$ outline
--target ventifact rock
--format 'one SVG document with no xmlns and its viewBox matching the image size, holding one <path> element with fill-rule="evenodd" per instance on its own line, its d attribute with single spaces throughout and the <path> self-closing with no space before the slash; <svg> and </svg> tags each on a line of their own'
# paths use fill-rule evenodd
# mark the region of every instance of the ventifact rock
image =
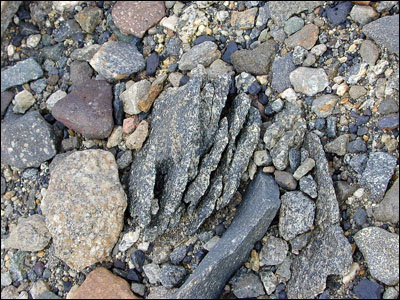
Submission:
<svg viewBox="0 0 400 300">
<path fill-rule="evenodd" d="M 143 148 L 138 154 L 131 167 L 129 194 L 130 202 L 130 212 L 144 230 L 144 239 L 151 240 L 177 225 L 185 209 L 184 203 L 188 204 L 187 214 L 188 226 L 184 226 L 184 230 L 193 234 L 211 214 L 215 208 L 220 209 L 228 204 L 239 186 L 241 175 L 245 172 L 258 140 L 261 120 L 258 111 L 250 106 L 250 98 L 245 94 L 239 94 L 228 108 L 224 109 L 231 80 L 228 73 L 209 81 L 204 67 L 200 65 L 192 71 L 191 79 L 185 86 L 164 91 L 154 103 L 151 125 L 151 133 Z"/>
</svg>

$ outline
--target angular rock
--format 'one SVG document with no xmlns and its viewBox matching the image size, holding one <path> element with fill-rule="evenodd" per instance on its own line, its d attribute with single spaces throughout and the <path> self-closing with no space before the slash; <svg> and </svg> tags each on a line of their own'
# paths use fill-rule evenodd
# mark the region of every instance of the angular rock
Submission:
<svg viewBox="0 0 400 300">
<path fill-rule="evenodd" d="M 199 63 L 207 67 L 213 62 L 217 59 L 221 57 L 221 54 L 216 44 L 210 41 L 207 41 L 202 43 L 191 48 L 188 52 L 184 53 L 178 63 L 179 69 L 183 71 L 191 70 L 195 68 Z"/>
<path fill-rule="evenodd" d="M 154 76 L 156 73 L 156 71 L 160 61 L 159 56 L 157 52 L 153 52 L 146 60 L 146 75 L 149 76 Z"/>
<path fill-rule="evenodd" d="M 325 151 L 330 153 L 334 153 L 339 156 L 344 156 L 346 153 L 347 147 L 349 140 L 349 136 L 347 135 L 342 135 L 340 136 L 334 140 L 328 143 L 324 146 Z"/>
<path fill-rule="evenodd" d="M 396 285 L 399 281 L 399 235 L 391 233 L 379 227 L 369 227 L 361 230 L 354 235 L 354 239 L 358 247 L 362 253 L 368 265 L 368 268 L 371 276 L 387 285 Z"/>
<path fill-rule="evenodd" d="M 103 16 L 103 13 L 101 9 L 97 7 L 85 7 L 83 10 L 76 14 L 74 18 L 79 24 L 84 31 L 88 33 L 92 33 L 95 29 L 98 24 L 100 24 Z"/>
<path fill-rule="evenodd" d="M 399 221 L 399 180 L 397 179 L 393 184 L 391 188 L 386 192 L 384 199 L 380 202 L 378 206 L 373 209 L 373 215 L 375 219 L 384 222 L 390 222 L 394 224 Z"/>
<path fill-rule="evenodd" d="M 15 95 L 15 97 L 13 103 L 14 105 L 13 110 L 15 113 L 19 113 L 23 114 L 35 103 L 35 99 L 32 94 L 28 91 L 24 90 Z"/>
<path fill-rule="evenodd" d="M 238 46 L 237 46 L 236 42 L 232 41 L 230 41 L 227 46 L 225 51 L 221 58 L 224 61 L 230 64 L 231 64 L 231 55 L 238 50 Z"/>
<path fill-rule="evenodd" d="M 141 99 L 147 94 L 150 88 L 151 84 L 148 80 L 145 79 L 138 82 L 136 82 L 124 91 L 120 96 L 120 98 L 123 102 L 124 108 L 124 112 L 128 114 L 138 114 L 142 111 L 138 108 L 138 104 Z"/>
<path fill-rule="evenodd" d="M 290 73 L 289 79 L 293 87 L 296 92 L 300 92 L 305 94 L 308 96 L 313 96 L 318 93 L 324 90 L 329 84 L 328 76 L 326 75 L 325 71 L 321 68 L 318 69 L 306 67 L 300 67 Z"/>
<path fill-rule="evenodd" d="M 56 29 L 54 30 L 53 35 L 56 42 L 62 42 L 67 39 L 72 38 L 76 35 L 77 35 L 82 33 L 81 29 L 78 23 L 74 20 L 70 19 L 63 23 Z"/>
<path fill-rule="evenodd" d="M 145 67 L 145 61 L 142 55 L 132 43 L 109 41 L 102 45 L 100 49 L 93 56 L 90 61 L 90 65 L 101 75 L 109 81 L 120 80 L 125 78 L 136 72 L 142 71 Z"/>
<path fill-rule="evenodd" d="M 151 284 L 155 284 L 159 282 L 160 282 L 160 274 L 161 270 L 159 266 L 158 265 L 154 263 L 149 263 L 151 264 L 144 265 L 143 268 L 145 274 Z"/>
<path fill-rule="evenodd" d="M 268 272 L 260 272 L 260 277 L 263 284 L 265 290 L 267 294 L 268 295 L 272 294 L 275 290 L 277 285 L 278 285 L 278 280 L 274 273 L 270 271 L 266 271 Z"/>
<path fill-rule="evenodd" d="M 347 1 L 345 2 L 341 2 L 335 6 L 331 7 L 327 6 L 325 9 L 327 16 L 328 20 L 331 24 L 336 26 L 341 24 L 345 22 L 346 21 L 349 14 L 353 5 L 351 2 Z"/>
<path fill-rule="evenodd" d="M 142 38 L 146 31 L 150 28 L 157 24 L 165 15 L 165 7 L 163 1 L 154 1 L 150 2 L 142 1 L 120 1 L 115 4 L 113 8 L 112 13 L 113 20 L 116 26 L 120 29 L 123 34 L 130 34 Z"/>
<path fill-rule="evenodd" d="M 1 119 L 4 116 L 9 105 L 14 97 L 14 93 L 10 91 L 6 91 L 1 93 Z"/>
<path fill-rule="evenodd" d="M 350 17 L 356 22 L 363 26 L 378 18 L 379 14 L 375 11 L 373 7 L 369 6 L 359 5 L 355 5 L 352 9 L 350 13 Z"/>
<path fill-rule="evenodd" d="M 313 2 L 305 1 L 279 1 L 281 2 L 276 1 L 272 1 L 268 3 L 271 17 L 274 21 L 274 23 L 280 26 L 283 26 L 285 21 L 291 17 L 292 15 L 297 14 L 303 11 L 311 12 L 315 8 L 319 6 L 323 5 L 323 1 L 311 1 Z"/>
<path fill-rule="evenodd" d="M 43 71 L 39 64 L 32 58 L 27 59 L 19 62 L 13 66 L 1 71 L 1 93 L 11 87 L 24 84 L 25 83 L 39 78 L 43 76 Z"/>
<path fill-rule="evenodd" d="M 275 54 L 275 42 L 272 40 L 268 40 L 257 47 L 253 50 L 240 50 L 233 53 L 230 58 L 235 69 L 238 73 L 245 72 L 250 73 L 254 75 L 263 75 L 267 74 L 274 58 Z"/>
<path fill-rule="evenodd" d="M 140 99 L 138 103 L 138 107 L 141 111 L 145 112 L 149 111 L 152 105 L 163 89 L 163 85 L 165 80 L 167 79 L 167 75 L 163 74 L 156 78 L 151 85 L 147 93 Z"/>
<path fill-rule="evenodd" d="M 266 243 L 261 250 L 260 255 L 260 266 L 264 266 L 279 265 L 285 260 L 288 250 L 288 247 L 287 242 L 282 239 L 273 237 L 274 236 L 270 236 L 267 241 Z"/>
<path fill-rule="evenodd" d="M 365 88 L 362 86 L 354 85 L 350 87 L 349 94 L 352 99 L 357 99 L 365 95 L 367 92 Z"/>
<path fill-rule="evenodd" d="M 4 242 L 5 247 L 10 248 L 18 249 L 24 251 L 29 251 L 34 252 L 39 251 L 45 248 L 48 244 L 51 238 L 46 226 L 43 216 L 35 214 L 30 216 L 27 218 L 20 218 L 17 225 L 10 234 L 8 238 Z"/>
<path fill-rule="evenodd" d="M 301 178 L 299 182 L 300 190 L 309 196 L 314 199 L 317 197 L 317 187 L 316 183 L 310 174 Z"/>
<path fill-rule="evenodd" d="M 235 277 L 232 284 L 233 286 L 233 294 L 238 298 L 254 298 L 260 296 L 265 295 L 264 289 L 262 284 L 261 281 L 258 276 L 252 273 L 247 273 L 249 274 L 242 274 L 238 277 L 237 278 Z"/>
<path fill-rule="evenodd" d="M 231 20 L 231 27 L 237 30 L 241 30 L 252 29 L 254 26 L 255 19 L 257 14 L 258 8 L 252 8 L 241 12 L 237 11 L 232 11 Z"/>
<path fill-rule="evenodd" d="M 331 95 L 324 95 L 317 98 L 313 101 L 311 109 L 319 118 L 325 118 L 331 115 L 336 104 L 339 99 L 337 96 Z"/>
<path fill-rule="evenodd" d="M 118 170 L 112 153 L 101 150 L 75 151 L 57 164 L 51 175 L 49 186 L 45 197 L 42 202 L 42 211 L 46 218 L 46 224 L 52 236 L 56 255 L 72 268 L 80 270 L 97 262 L 105 260 L 110 253 L 118 239 L 123 226 L 124 211 L 127 205 L 126 196 L 119 181 Z"/>
<path fill-rule="evenodd" d="M 123 279 L 113 274 L 113 273 L 102 267 L 99 267 L 94 270 L 90 272 L 87 276 L 85 280 L 78 288 L 73 289 L 67 294 L 67 299 L 140 299 L 131 292 L 129 283 Z"/>
<path fill-rule="evenodd" d="M 60 100 L 66 96 L 67 96 L 67 93 L 61 90 L 58 90 L 52 94 L 46 101 L 46 106 L 49 111 L 51 111 L 56 103 Z"/>
<path fill-rule="evenodd" d="M 288 48 L 295 48 L 296 46 L 300 46 L 308 50 L 310 50 L 315 44 L 318 39 L 319 30 L 317 25 L 311 24 L 307 24 L 299 31 L 289 37 L 285 40 L 285 43 Z"/>
<path fill-rule="evenodd" d="M 293 177 L 297 180 L 298 180 L 304 176 L 315 167 L 315 161 L 311 158 L 306 158 L 303 163 L 298 167 L 293 175 Z"/>
<path fill-rule="evenodd" d="M 100 139 L 107 138 L 110 134 L 114 125 L 112 113 L 112 94 L 111 87 L 106 81 L 98 80 L 88 80 L 78 85 L 74 86 L 72 92 L 57 102 L 54 106 L 51 112 L 55 119 L 61 122 L 68 127 L 79 132 L 88 139 Z"/>
<path fill-rule="evenodd" d="M 276 214 L 280 206 L 279 193 L 279 189 L 272 177 L 259 171 L 254 179 L 248 186 L 232 223 L 217 244 L 206 256 L 184 284 L 174 296 L 179 299 L 192 298 L 218 298 L 221 294 L 226 283 L 232 275 L 241 265 L 248 256 L 255 242 L 259 240 L 265 233 Z"/>
<path fill-rule="evenodd" d="M 360 49 L 360 54 L 362 58 L 367 64 L 371 65 L 375 65 L 376 62 L 379 57 L 380 52 L 378 47 L 375 43 L 370 40 L 366 40 L 362 42 Z"/>
<path fill-rule="evenodd" d="M 30 290 L 30 294 L 31 294 L 33 299 L 63 299 L 52 292 L 51 292 L 49 287 L 47 283 L 42 280 L 38 280 L 40 281 L 36 281 L 32 286 Z"/>
<path fill-rule="evenodd" d="M 369 280 L 367 279 L 362 279 L 354 288 L 353 290 L 356 295 L 359 299 L 381 299 L 382 295 L 383 287 L 377 283 Z"/>
<path fill-rule="evenodd" d="M 292 18 L 288 19 L 285 23 L 284 29 L 285 33 L 289 36 L 294 33 L 300 30 L 304 25 L 304 20 L 299 17 L 290 17 Z"/>
<path fill-rule="evenodd" d="M 122 140 L 122 133 L 123 135 L 122 127 L 120 126 L 116 126 L 113 131 L 109 137 L 107 143 L 107 148 L 111 148 L 117 146 Z"/>
<path fill-rule="evenodd" d="M 143 144 L 146 139 L 148 135 L 149 127 L 148 123 L 146 120 L 142 120 L 139 124 L 136 129 L 126 140 L 126 145 L 128 149 L 134 149 L 139 150 L 142 148 Z"/>
<path fill-rule="evenodd" d="M 279 94 L 292 86 L 289 79 L 289 74 L 296 69 L 296 67 L 292 60 L 292 56 L 289 52 L 280 58 L 275 58 L 275 59 L 272 65 L 272 80 L 271 85 Z"/>
<path fill-rule="evenodd" d="M 221 59 L 216 59 L 207 69 L 207 73 L 210 79 L 214 79 L 219 76 L 224 74 L 227 73 L 234 75 L 234 71 L 232 66 L 228 64 Z"/>
<path fill-rule="evenodd" d="M 10 22 L 17 11 L 22 1 L 5 1 L 1 2 L 1 39 L 3 39 L 3 34 L 4 32 L 7 28 Z"/>
<path fill-rule="evenodd" d="M 175 265 L 176 265 L 180 264 L 185 257 L 187 253 L 187 247 L 184 245 L 178 247 L 171 252 L 170 257 L 171 262 Z"/>
<path fill-rule="evenodd" d="M 93 71 L 89 64 L 86 62 L 75 61 L 71 63 L 70 68 L 70 78 L 72 82 L 73 85 L 77 85 L 91 78 Z"/>
<path fill-rule="evenodd" d="M 41 163 L 54 157 L 56 153 L 55 136 L 52 128 L 37 111 L 33 111 L 27 113 L 23 116 L 13 121 L 1 125 L 1 159 L 2 163 L 10 165 L 14 167 L 20 168 L 39 167 Z"/>
<path fill-rule="evenodd" d="M 279 186 L 280 186 L 284 189 L 291 191 L 296 189 L 297 185 L 297 181 L 294 179 L 292 174 L 288 172 L 276 170 L 274 174 L 275 175 L 275 179 Z"/>
<path fill-rule="evenodd" d="M 387 129 L 392 130 L 398 128 L 399 124 L 399 114 L 390 114 L 392 115 L 388 115 L 382 118 L 378 121 L 378 127 L 382 129 Z"/>
<path fill-rule="evenodd" d="M 85 61 L 89 62 L 97 51 L 101 48 L 101 45 L 95 44 L 93 45 L 92 45 L 82 48 L 75 49 L 71 54 L 70 57 L 71 59 L 81 61 Z"/>
<path fill-rule="evenodd" d="M 185 277 L 187 272 L 185 268 L 181 266 L 177 266 L 166 264 L 161 268 L 160 277 L 160 281 L 163 286 L 167 288 L 172 288 L 178 286 L 183 281 Z"/>
<path fill-rule="evenodd" d="M 359 183 L 370 191 L 370 199 L 376 202 L 378 202 L 383 198 L 386 191 L 387 186 L 394 172 L 396 165 L 396 158 L 392 155 L 388 153 L 382 152 L 371 152 L 365 169 L 360 179 Z"/>
</svg>

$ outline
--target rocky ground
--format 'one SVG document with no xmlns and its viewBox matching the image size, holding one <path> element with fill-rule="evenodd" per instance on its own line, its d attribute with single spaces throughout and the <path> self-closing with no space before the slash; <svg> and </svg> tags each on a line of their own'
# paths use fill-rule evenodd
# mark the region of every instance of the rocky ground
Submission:
<svg viewBox="0 0 400 300">
<path fill-rule="evenodd" d="M 395 1 L 312 1 L 184 1 L 131 2 L 121 1 L 2 1 L 1 32 L 1 298 L 37 299 L 46 298 L 256 298 L 260 299 L 311 298 L 396 299 L 399 292 L 399 113 L 399 3 Z"/>
</svg>

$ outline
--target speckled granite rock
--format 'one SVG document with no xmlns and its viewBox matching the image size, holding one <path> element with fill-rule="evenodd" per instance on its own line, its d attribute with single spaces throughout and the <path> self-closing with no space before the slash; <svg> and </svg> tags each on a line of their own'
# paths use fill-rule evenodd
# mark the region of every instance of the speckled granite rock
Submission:
<svg viewBox="0 0 400 300">
<path fill-rule="evenodd" d="M 118 169 L 112 154 L 103 150 L 87 150 L 74 152 L 59 162 L 52 172 L 48 189 L 42 203 L 42 211 L 46 218 L 46 224 L 53 239 L 56 255 L 72 268 L 79 270 L 97 262 L 105 260 L 110 253 L 118 239 L 123 223 L 124 212 L 127 205 L 126 196 L 119 181 Z"/>
<path fill-rule="evenodd" d="M 19 62 L 13 66 L 1 71 L 1 92 L 2 92 L 9 88 L 14 86 L 23 84 L 30 81 L 37 79 L 43 76 L 43 71 L 40 65 L 32 58 L 27 59 Z"/>
</svg>

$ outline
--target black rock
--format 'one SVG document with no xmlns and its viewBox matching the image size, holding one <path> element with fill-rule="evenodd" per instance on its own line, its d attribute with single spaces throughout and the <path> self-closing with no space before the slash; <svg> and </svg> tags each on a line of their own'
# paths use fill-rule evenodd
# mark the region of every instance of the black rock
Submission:
<svg viewBox="0 0 400 300">
<path fill-rule="evenodd" d="M 20 21 L 23 20 L 30 19 L 31 17 L 29 12 L 24 6 L 20 6 L 17 12 L 17 15 Z"/>
<path fill-rule="evenodd" d="M 186 75 L 182 77 L 179 83 L 179 86 L 182 86 L 187 85 L 185 84 L 189 81 L 190 77 Z"/>
<path fill-rule="evenodd" d="M 261 87 L 257 81 L 254 81 L 248 89 L 248 93 L 252 95 L 256 95 L 261 91 Z"/>
<path fill-rule="evenodd" d="M 295 148 L 291 148 L 289 151 L 289 163 L 290 167 L 292 170 L 296 170 L 300 165 L 301 161 L 301 154 L 300 150 Z"/>
<path fill-rule="evenodd" d="M 114 123 L 117 125 L 121 125 L 123 124 L 124 114 L 123 108 L 123 104 L 122 100 L 118 99 L 115 99 L 113 102 L 113 111 Z"/>
<path fill-rule="evenodd" d="M 128 275 L 128 272 L 117 268 L 112 268 L 112 272 L 117 275 L 126 279 Z"/>
<path fill-rule="evenodd" d="M 116 260 L 113 264 L 114 267 L 117 268 L 124 270 L 126 267 L 126 263 L 120 260 Z"/>
<path fill-rule="evenodd" d="M 326 15 L 330 23 L 334 25 L 338 25 L 346 21 L 346 19 L 350 12 L 353 5 L 350 1 L 344 1 L 333 7 L 329 7 L 329 5 L 326 9 Z"/>
<path fill-rule="evenodd" d="M 141 112 L 139 115 L 139 122 L 147 118 L 147 117 L 150 113 L 150 111 L 146 112 Z"/>
<path fill-rule="evenodd" d="M 131 280 L 129 281 L 140 282 L 138 283 L 142 282 L 143 278 L 139 273 L 134 270 L 136 269 L 129 269 L 128 272 L 126 279 Z"/>
<path fill-rule="evenodd" d="M 156 71 L 160 61 L 159 56 L 157 52 L 153 52 L 146 60 L 146 75 L 149 76 L 154 76 L 156 73 Z"/>
<path fill-rule="evenodd" d="M 33 24 L 24 22 L 20 22 L 19 25 L 19 30 L 20 34 L 24 36 L 28 36 L 33 34 L 37 34 L 40 33 L 39 29 L 35 26 Z"/>
<path fill-rule="evenodd" d="M 195 261 L 193 261 L 197 264 L 199 264 L 206 255 L 209 252 L 205 249 L 202 249 L 200 250 L 194 254 Z"/>
<path fill-rule="evenodd" d="M 11 44 L 16 47 L 22 46 L 21 45 L 21 43 L 24 37 L 23 35 L 19 34 L 14 34 L 12 38 L 11 39 Z"/>
<path fill-rule="evenodd" d="M 69 281 L 63 281 L 64 292 L 67 293 L 69 292 L 72 287 L 72 283 Z"/>
<path fill-rule="evenodd" d="M 216 40 L 213 36 L 203 35 L 205 36 L 201 36 L 197 38 L 196 38 L 193 44 L 193 46 L 200 44 L 206 41 L 216 42 Z"/>
<path fill-rule="evenodd" d="M 259 94 L 258 100 L 261 104 L 266 105 L 268 102 L 268 98 L 262 90 Z"/>
<path fill-rule="evenodd" d="M 131 260 L 135 266 L 135 267 L 139 272 L 143 272 L 143 265 L 145 261 L 146 258 L 144 252 L 140 250 L 135 250 L 131 255 Z"/>
<path fill-rule="evenodd" d="M 192 257 L 193 256 L 189 255 L 185 257 L 183 261 L 184 263 L 188 264 L 192 261 Z"/>
<path fill-rule="evenodd" d="M 238 50 L 238 46 L 237 46 L 236 42 L 232 41 L 231 40 L 228 44 L 226 49 L 224 53 L 221 58 L 224 61 L 230 64 L 231 64 L 231 55 Z"/>
<path fill-rule="evenodd" d="M 228 94 L 229 93 L 231 95 L 233 95 L 237 93 L 237 90 L 234 76 L 232 74 L 232 79 L 230 85 Z"/>
<path fill-rule="evenodd" d="M 381 296 L 383 291 L 383 287 L 377 283 L 371 281 L 367 279 L 363 279 L 355 286 L 353 290 L 357 297 L 361 299 L 381 299 Z"/>
<path fill-rule="evenodd" d="M 272 64 L 272 80 L 271 87 L 279 93 L 280 93 L 287 89 L 291 87 L 291 84 L 289 78 L 289 74 L 296 69 L 296 65 L 293 63 L 292 52 L 291 52 L 284 55 L 283 57 L 275 59 Z"/>
</svg>

